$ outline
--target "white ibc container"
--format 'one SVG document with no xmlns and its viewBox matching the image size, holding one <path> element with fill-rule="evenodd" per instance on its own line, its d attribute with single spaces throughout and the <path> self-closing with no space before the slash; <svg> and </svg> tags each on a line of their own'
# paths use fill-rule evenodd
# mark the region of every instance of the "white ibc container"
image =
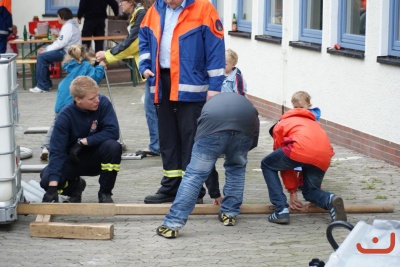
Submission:
<svg viewBox="0 0 400 267">
<path fill-rule="evenodd" d="M 18 92 L 16 87 L 11 94 L 11 107 L 10 105 L 12 121 L 15 124 L 13 125 L 18 124 L 19 120 L 18 100 Z"/>
<path fill-rule="evenodd" d="M 13 198 L 16 192 L 15 191 L 15 177 L 14 177 L 6 179 L 0 178 L 0 203 L 3 202 L 7 202 L 12 201 Z M 1 203 L 0 206 L 2 206 Z"/>
<path fill-rule="evenodd" d="M 5 153 L 0 154 L 0 179 L 4 179 L 9 178 L 14 176 L 16 171 L 16 156 L 14 150 L 13 152 Z"/>
<path fill-rule="evenodd" d="M 15 60 L 17 55 L 15 54 L 1 54 L 0 57 L 0 79 L 1 83 L 0 90 L 0 95 L 9 94 L 12 90 L 16 88 L 16 67 Z"/>
<path fill-rule="evenodd" d="M 7 93 L 9 94 L 0 94 L 0 127 L 7 125 L 9 125 L 13 123 L 12 104 L 12 98 L 11 93 Z M 0 87 L 1 89 L 1 85 Z"/>
<path fill-rule="evenodd" d="M 10 153 L 10 152 L 14 151 L 16 145 L 15 142 L 15 130 L 14 125 L 1 126 L 0 124 L 0 140 L 2 140 L 0 143 L 0 154 Z M 1 168 L 0 170 L 1 172 Z"/>
<path fill-rule="evenodd" d="M 14 221 L 17 217 L 16 206 L 22 195 L 22 190 L 20 182 L 20 170 L 17 168 L 19 160 L 17 157 L 18 151 L 15 140 L 15 127 L 14 122 L 17 123 L 18 119 L 18 104 L 16 76 L 16 54 L 0 54 L 0 223 Z"/>
</svg>

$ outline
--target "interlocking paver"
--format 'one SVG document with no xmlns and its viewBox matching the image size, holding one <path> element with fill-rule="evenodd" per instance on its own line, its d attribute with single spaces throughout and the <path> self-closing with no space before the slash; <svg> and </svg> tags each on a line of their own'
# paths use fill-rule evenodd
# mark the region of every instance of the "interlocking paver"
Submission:
<svg viewBox="0 0 400 267">
<path fill-rule="evenodd" d="M 67 216 L 56 216 L 53 220 L 61 222 L 71 222 L 114 223 L 114 239 L 109 241 L 31 238 L 29 234 L 29 222 L 36 220 L 34 215 L 19 216 L 18 220 L 9 225 L 0 225 L 1 266 L 212 266 L 306 266 L 312 258 L 317 257 L 326 261 L 333 251 L 326 239 L 325 232 L 330 221 L 329 214 L 292 214 L 290 225 L 278 225 L 269 223 L 265 214 L 248 215 L 244 213 L 238 217 L 238 224 L 234 227 L 225 227 L 217 219 L 215 215 L 192 215 L 176 240 L 167 240 L 156 235 L 155 230 L 162 222 L 164 216 L 117 216 L 113 217 Z M 334 146 L 336 154 L 322 186 L 326 190 L 334 192 L 342 197 L 347 204 L 395 204 L 395 212 L 391 214 L 348 214 L 349 223 L 355 224 L 362 219 L 371 224 L 374 218 L 391 219 L 398 219 L 400 214 L 396 207 L 399 203 L 400 169 L 377 160 L 338 146 Z M 134 88 L 128 83 L 122 83 L 129 74 L 122 79 L 116 78 L 116 73 L 110 70 L 109 75 L 114 101 L 124 140 L 130 153 L 148 146 L 148 132 L 145 120 L 143 105 L 140 100 L 144 89 L 143 83 Z M 123 160 L 112 198 L 119 203 L 142 203 L 145 196 L 156 191 L 159 186 L 162 173 L 162 165 L 159 156 L 140 160 Z M 244 204 L 270 204 L 267 189 L 260 168 L 261 159 L 272 151 L 272 140 L 267 131 L 273 122 L 261 117 L 261 132 L 259 146 L 249 153 L 249 161 L 246 173 L 246 185 L 244 195 Z M 34 126 L 49 126 L 54 118 L 53 110 L 56 91 L 45 94 L 33 94 L 19 88 L 20 125 L 25 129 Z M 20 130 L 18 140 L 20 144 L 33 150 L 34 154 L 33 158 L 24 160 L 24 164 L 40 164 L 39 150 L 43 135 L 39 134 L 24 135 Z M 98 177 L 86 177 L 87 187 L 83 194 L 83 202 L 97 203 Z M 220 173 L 220 184 L 222 189 L 224 182 L 223 160 L 217 161 L 217 169 Z M 39 174 L 23 174 L 23 181 L 35 180 L 39 182 Z M 339 231 L 338 240 L 344 239 L 349 232 Z M 101 93 L 108 95 L 104 81 L 101 88 Z M 209 204 L 213 202 L 207 194 L 203 202 Z"/>
</svg>

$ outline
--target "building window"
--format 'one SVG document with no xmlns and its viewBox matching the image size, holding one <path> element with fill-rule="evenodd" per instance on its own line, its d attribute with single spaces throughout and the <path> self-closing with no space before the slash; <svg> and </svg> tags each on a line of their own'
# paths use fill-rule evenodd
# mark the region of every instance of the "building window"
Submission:
<svg viewBox="0 0 400 267">
<path fill-rule="evenodd" d="M 390 7 L 390 11 L 389 42 L 389 55 L 399 57 L 400 55 L 400 18 L 399 20 L 400 9 L 399 0 L 391 0 Z"/>
<path fill-rule="evenodd" d="M 238 3 L 238 13 L 237 20 L 238 30 L 241 31 L 247 32 L 251 32 L 252 20 L 252 1 L 250 0 L 239 0 Z"/>
<path fill-rule="evenodd" d="M 323 0 L 302 0 L 300 9 L 301 13 L 300 18 L 300 40 L 303 41 L 315 43 L 320 44 L 322 43 L 322 20 L 323 4 Z"/>
<path fill-rule="evenodd" d="M 79 5 L 79 0 L 46 0 L 45 5 L 45 11 L 46 15 L 56 15 L 58 10 L 59 9 L 65 7 L 69 8 L 72 12 L 73 14 L 77 14 L 77 12 Z"/>
<path fill-rule="evenodd" d="M 282 37 L 282 17 L 283 13 L 282 4 L 283 0 L 265 0 L 265 15 L 266 13 L 265 19 L 264 34 L 278 37 Z"/>
<path fill-rule="evenodd" d="M 212 3 L 216 9 L 219 15 L 221 20 L 223 21 L 224 5 L 224 4 L 223 0 L 212 0 Z"/>
<path fill-rule="evenodd" d="M 365 33 L 366 19 L 367 9 L 366 0 L 340 0 L 339 5 L 339 44 L 343 47 L 363 51 L 365 50 Z"/>
</svg>

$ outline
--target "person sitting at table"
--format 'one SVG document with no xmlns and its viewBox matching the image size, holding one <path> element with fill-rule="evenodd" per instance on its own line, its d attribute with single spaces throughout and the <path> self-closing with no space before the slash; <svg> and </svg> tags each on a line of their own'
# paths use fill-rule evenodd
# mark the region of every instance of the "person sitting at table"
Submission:
<svg viewBox="0 0 400 267">
<path fill-rule="evenodd" d="M 138 36 L 139 28 L 147 9 L 154 3 L 154 0 L 125 0 L 120 2 L 123 13 L 130 15 L 128 30 L 129 34 L 121 43 L 106 51 L 100 51 L 96 53 L 96 60 L 100 61 L 104 60 L 107 63 L 113 63 L 126 58 L 129 56 L 134 56 L 137 64 L 139 53 Z M 146 149 L 136 151 L 136 155 L 141 155 L 142 157 L 151 156 L 160 156 L 160 151 L 158 135 L 158 121 L 156 108 L 150 95 L 150 89 L 148 84 L 146 81 L 144 105 L 150 138 L 150 143 Z"/>
<path fill-rule="evenodd" d="M 58 22 L 63 25 L 59 34 L 57 40 L 50 45 L 44 48 L 39 48 L 38 53 L 36 68 L 36 79 L 37 83 L 36 87 L 29 89 L 30 92 L 35 93 L 40 93 L 47 92 L 52 89 L 52 82 L 50 76 L 49 65 L 53 63 L 62 61 L 69 47 L 74 44 L 81 44 L 81 35 L 77 21 L 73 20 L 73 15 L 71 10 L 67 8 L 62 8 L 57 11 Z"/>
</svg>

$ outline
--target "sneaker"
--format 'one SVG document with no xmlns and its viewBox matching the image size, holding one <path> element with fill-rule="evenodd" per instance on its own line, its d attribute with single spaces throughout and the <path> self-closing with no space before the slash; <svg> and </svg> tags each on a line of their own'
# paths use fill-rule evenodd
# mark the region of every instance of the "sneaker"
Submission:
<svg viewBox="0 0 400 267">
<path fill-rule="evenodd" d="M 166 238 L 176 238 L 178 236 L 178 232 L 177 230 L 173 230 L 163 225 L 157 228 L 156 231 L 157 234 Z"/>
<path fill-rule="evenodd" d="M 113 194 L 109 193 L 100 193 L 99 191 L 98 195 L 99 203 L 114 203 L 114 202 L 111 196 Z"/>
<path fill-rule="evenodd" d="M 347 216 L 345 212 L 344 203 L 342 198 L 334 195 L 335 194 L 331 194 L 330 206 L 331 206 L 330 210 L 330 214 L 332 221 L 347 221 Z"/>
<path fill-rule="evenodd" d="M 41 151 L 40 158 L 42 160 L 47 161 L 49 156 L 49 152 L 47 148 L 45 147 L 43 147 Z"/>
<path fill-rule="evenodd" d="M 290 222 L 289 212 L 288 208 L 284 208 L 282 211 L 278 212 L 274 212 L 268 217 L 268 221 L 273 223 L 284 224 L 289 224 Z"/>
<path fill-rule="evenodd" d="M 85 190 L 86 184 L 85 180 L 81 178 L 79 178 L 79 180 L 69 199 L 69 202 L 72 203 L 81 203 L 82 201 L 82 192 Z"/>
<path fill-rule="evenodd" d="M 35 93 L 44 93 L 49 91 L 47 90 L 43 90 L 39 88 L 37 86 L 33 88 L 30 88 L 29 90 L 30 92 Z"/>
<path fill-rule="evenodd" d="M 236 222 L 236 216 L 230 216 L 223 213 L 220 213 L 218 216 L 219 221 L 224 223 L 225 226 L 234 226 Z"/>
</svg>

